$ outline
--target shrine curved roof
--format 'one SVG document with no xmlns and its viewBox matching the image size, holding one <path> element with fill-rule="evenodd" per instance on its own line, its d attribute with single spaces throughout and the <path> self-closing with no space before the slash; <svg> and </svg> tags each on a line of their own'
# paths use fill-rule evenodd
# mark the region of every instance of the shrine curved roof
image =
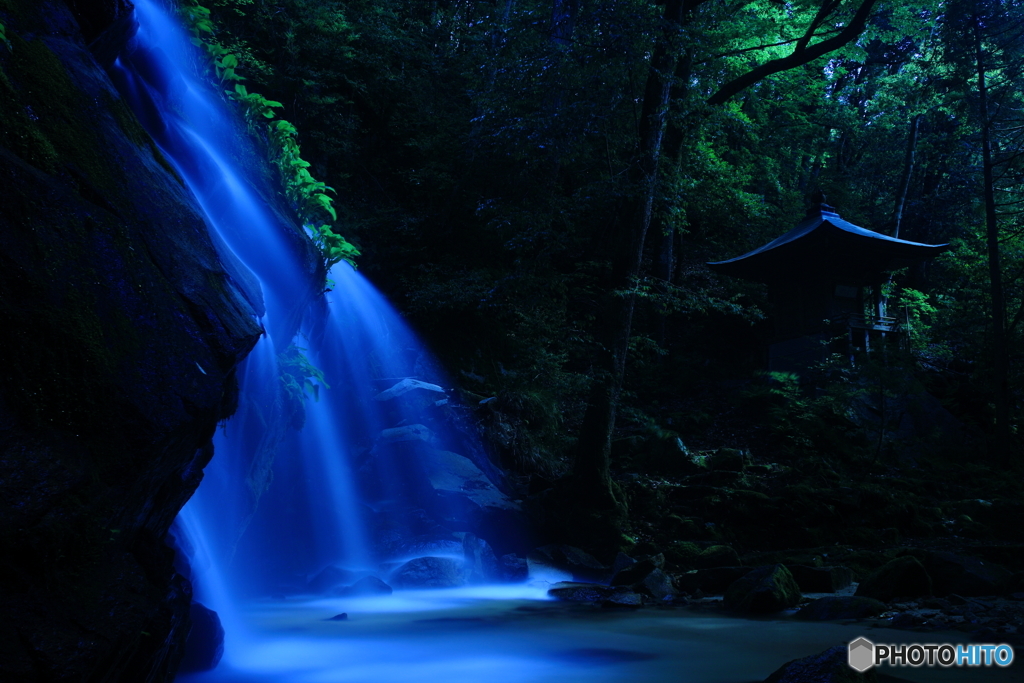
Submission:
<svg viewBox="0 0 1024 683">
<path fill-rule="evenodd" d="M 840 279 L 867 283 L 878 279 L 880 275 L 938 255 L 951 248 L 948 244 L 933 245 L 909 241 L 887 236 L 861 227 L 844 220 L 827 205 L 822 204 L 809 212 L 808 216 L 790 231 L 760 247 L 732 259 L 707 263 L 716 271 L 750 280 L 765 282 L 796 279 L 801 274 L 831 274 Z"/>
</svg>

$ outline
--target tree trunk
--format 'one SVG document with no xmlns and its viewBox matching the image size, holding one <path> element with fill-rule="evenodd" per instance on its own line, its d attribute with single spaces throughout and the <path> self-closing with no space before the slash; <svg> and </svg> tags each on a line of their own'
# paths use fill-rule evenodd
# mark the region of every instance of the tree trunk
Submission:
<svg viewBox="0 0 1024 683">
<path fill-rule="evenodd" d="M 625 507 L 615 494 L 609 474 L 612 435 L 619 396 L 621 392 L 636 300 L 636 286 L 641 274 L 644 246 L 650 225 L 672 85 L 670 74 L 675 73 L 677 60 L 670 47 L 670 32 L 681 25 L 684 6 L 683 0 L 667 0 L 663 14 L 665 29 L 656 44 L 645 88 L 640 125 L 639 155 L 631 171 L 631 179 L 637 187 L 634 201 L 630 202 L 618 221 L 618 234 L 614 242 L 617 246 L 610 291 L 606 294 L 598 331 L 602 346 L 602 359 L 597 367 L 578 443 L 573 478 L 575 491 L 590 505 L 607 513 L 608 522 L 613 522 L 625 514 Z"/>
<path fill-rule="evenodd" d="M 1005 325 L 1006 319 L 1006 307 L 1002 284 L 999 243 L 999 236 L 994 189 L 991 137 L 991 122 L 989 118 L 986 73 L 981 38 L 980 17 L 974 16 L 974 25 L 980 123 L 982 143 L 984 196 L 993 337 L 993 361 L 995 416 L 995 448 L 997 457 L 1005 461 L 1009 455 L 1011 439 L 1008 348 Z"/>
<path fill-rule="evenodd" d="M 897 192 L 894 213 L 895 225 L 892 236 L 898 238 L 907 194 L 915 162 L 915 156 L 919 125 L 922 115 L 918 114 L 911 119 L 904 169 L 899 188 Z"/>
</svg>

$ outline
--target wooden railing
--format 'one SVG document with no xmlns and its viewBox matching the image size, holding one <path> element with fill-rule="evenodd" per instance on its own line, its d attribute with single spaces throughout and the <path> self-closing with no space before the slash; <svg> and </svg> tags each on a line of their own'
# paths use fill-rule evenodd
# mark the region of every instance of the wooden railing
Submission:
<svg viewBox="0 0 1024 683">
<path fill-rule="evenodd" d="M 847 319 L 847 325 L 852 328 L 888 332 L 894 331 L 898 323 L 897 318 L 886 316 L 872 316 L 856 315 L 850 314 Z"/>
</svg>

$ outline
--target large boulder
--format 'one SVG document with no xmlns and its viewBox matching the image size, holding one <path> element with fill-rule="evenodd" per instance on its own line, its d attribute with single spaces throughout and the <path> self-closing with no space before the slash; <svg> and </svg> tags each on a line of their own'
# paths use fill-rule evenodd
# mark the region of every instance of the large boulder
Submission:
<svg viewBox="0 0 1024 683">
<path fill-rule="evenodd" d="M 725 593 L 724 600 L 726 606 L 737 611 L 753 613 L 768 613 L 777 612 L 797 605 L 801 598 L 800 590 L 789 571 L 783 564 L 775 564 L 756 568 L 732 584 Z"/>
<path fill-rule="evenodd" d="M 634 584 L 633 589 L 638 592 L 651 597 L 657 601 L 664 601 L 673 598 L 677 593 L 671 578 L 662 569 L 654 569 L 638 583 Z"/>
<path fill-rule="evenodd" d="M 559 600 L 574 602 L 602 602 L 617 592 L 626 592 L 615 588 L 598 584 L 579 582 L 561 582 L 555 584 L 548 591 L 548 595 Z"/>
<path fill-rule="evenodd" d="M 356 574 L 352 571 L 331 565 L 329 565 L 319 572 L 308 582 L 307 587 L 310 592 L 315 593 L 327 593 L 336 587 L 349 582 L 355 578 Z"/>
<path fill-rule="evenodd" d="M 473 462 L 464 456 L 452 452 L 440 450 L 431 450 L 422 454 L 421 460 L 431 487 L 438 493 L 463 499 L 473 507 L 515 511 L 519 510 L 520 506 L 499 490 Z"/>
<path fill-rule="evenodd" d="M 434 400 L 438 400 L 444 397 L 445 393 L 444 389 L 437 385 L 410 378 L 405 378 L 400 381 L 386 390 L 374 396 L 374 401 L 390 401 L 411 393 L 418 394 L 423 394 L 429 396 Z"/>
<path fill-rule="evenodd" d="M 485 540 L 479 538 L 475 535 L 467 532 L 463 537 L 462 546 L 466 579 L 470 583 L 484 583 L 501 580 L 502 576 L 499 568 L 498 561 L 492 548 Z"/>
<path fill-rule="evenodd" d="M 132 114 L 87 46 L 128 9 L 128 3 L 74 1 L 75 16 L 66 3 L 4 0 L 2 19 L 11 48 L 0 46 L 0 340 L 4 363 L 0 391 L 0 551 L 5 567 L 0 609 L 0 680 L 170 680 L 186 645 L 192 589 L 173 567 L 173 554 L 163 542 L 178 511 L 194 492 L 213 453 L 211 440 L 218 423 L 233 413 L 237 399 L 235 369 L 262 334 L 255 321 L 263 304 L 220 260 L 196 201 Z"/>
<path fill-rule="evenodd" d="M 528 560 L 534 564 L 548 566 L 560 571 L 566 572 L 572 576 L 572 580 L 578 582 L 606 582 L 609 576 L 609 568 L 604 565 L 590 554 L 577 547 L 564 544 L 549 544 L 535 549 L 528 556 Z"/>
<path fill-rule="evenodd" d="M 338 588 L 331 591 L 332 595 L 340 597 L 373 596 L 376 595 L 390 595 L 393 591 L 392 587 L 377 577 L 370 575 L 362 578 L 351 585 Z"/>
<path fill-rule="evenodd" d="M 381 442 L 385 444 L 391 444 L 407 442 L 417 442 L 430 443 L 434 441 L 435 436 L 429 428 L 421 424 L 411 424 L 382 430 L 380 437 Z"/>
<path fill-rule="evenodd" d="M 623 568 L 614 575 L 611 580 L 611 585 L 616 586 L 631 586 L 643 581 L 653 570 L 664 568 L 664 555 L 660 554 L 653 556 L 641 559 L 634 563 Z"/>
<path fill-rule="evenodd" d="M 819 654 L 791 661 L 785 664 L 765 679 L 764 683 L 874 683 L 878 678 L 874 667 L 861 674 L 849 666 L 847 646 L 835 646 Z"/>
<path fill-rule="evenodd" d="M 834 620 L 859 619 L 879 615 L 887 609 L 886 604 L 876 599 L 860 596 L 829 596 L 814 600 L 801 608 L 795 615 L 796 618 L 808 620 Z"/>
<path fill-rule="evenodd" d="M 394 587 L 402 589 L 446 588 L 465 586 L 466 580 L 462 561 L 448 557 L 422 557 L 408 561 L 393 572 L 390 578 L 390 582 Z"/>
<path fill-rule="evenodd" d="M 850 585 L 853 577 L 852 572 L 849 568 L 840 566 L 824 567 L 812 567 L 801 565 L 786 565 L 803 593 L 833 593 Z"/>
<path fill-rule="evenodd" d="M 467 457 L 448 451 L 425 448 L 416 454 L 417 464 L 423 472 L 432 497 L 426 504 L 436 511 L 440 519 L 457 521 L 461 528 L 470 530 L 478 536 L 488 539 L 504 552 L 511 550 L 521 551 L 525 524 L 520 504 L 502 492 L 482 470 Z"/>
<path fill-rule="evenodd" d="M 449 533 L 444 535 L 437 535 L 425 534 L 409 537 L 398 536 L 385 546 L 382 543 L 382 549 L 386 551 L 389 558 L 403 561 L 415 557 L 433 556 L 437 557 L 448 556 L 457 556 L 463 553 L 464 542 L 453 534 Z"/>
<path fill-rule="evenodd" d="M 945 596 L 951 594 L 966 596 L 981 596 L 1000 594 L 1002 586 L 1013 573 L 998 564 L 971 557 L 944 551 L 927 551 L 912 549 L 907 551 L 907 555 L 916 558 L 922 565 L 932 581 L 932 590 L 936 596 Z"/>
<path fill-rule="evenodd" d="M 891 560 L 866 578 L 859 584 L 855 595 L 877 599 L 884 602 L 888 602 L 898 597 L 911 597 L 928 596 L 932 594 L 932 580 L 925 568 L 917 558 L 910 556 L 903 556 Z"/>
<path fill-rule="evenodd" d="M 217 666 L 223 656 L 224 646 L 224 630 L 216 612 L 197 602 L 192 602 L 190 612 L 192 626 L 187 639 L 184 656 L 179 667 L 179 672 L 186 673 L 211 670 Z"/>
<path fill-rule="evenodd" d="M 698 591 L 707 594 L 722 594 L 735 582 L 752 571 L 751 567 L 737 566 L 739 567 L 719 567 L 708 569 L 693 570 L 682 574 L 675 575 L 674 583 L 676 588 L 680 591 L 692 594 Z"/>
</svg>

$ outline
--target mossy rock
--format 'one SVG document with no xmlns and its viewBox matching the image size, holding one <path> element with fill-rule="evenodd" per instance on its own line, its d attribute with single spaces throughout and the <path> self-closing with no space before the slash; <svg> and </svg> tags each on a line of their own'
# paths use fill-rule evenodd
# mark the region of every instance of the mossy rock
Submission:
<svg viewBox="0 0 1024 683">
<path fill-rule="evenodd" d="M 886 604 L 873 598 L 861 596 L 827 596 L 813 601 L 804 606 L 794 615 L 796 618 L 816 621 L 858 619 L 879 615 L 887 609 Z"/>
<path fill-rule="evenodd" d="M 713 545 L 701 551 L 694 559 L 694 566 L 697 568 L 708 568 L 730 566 L 737 566 L 741 565 L 740 557 L 736 550 L 727 545 Z"/>
<path fill-rule="evenodd" d="M 738 472 L 743 470 L 749 462 L 749 456 L 742 450 L 730 448 L 721 448 L 708 458 L 708 466 L 714 470 L 724 470 Z"/>
<path fill-rule="evenodd" d="M 925 568 L 917 558 L 910 556 L 903 556 L 890 561 L 862 581 L 854 595 L 873 598 L 887 602 L 899 597 L 914 597 L 932 595 L 932 580 Z"/>
<path fill-rule="evenodd" d="M 751 613 L 772 613 L 796 606 L 802 597 L 799 588 L 788 569 L 782 564 L 775 564 L 756 568 L 732 584 L 725 593 L 724 601 L 726 606 L 737 611 Z"/>
</svg>

